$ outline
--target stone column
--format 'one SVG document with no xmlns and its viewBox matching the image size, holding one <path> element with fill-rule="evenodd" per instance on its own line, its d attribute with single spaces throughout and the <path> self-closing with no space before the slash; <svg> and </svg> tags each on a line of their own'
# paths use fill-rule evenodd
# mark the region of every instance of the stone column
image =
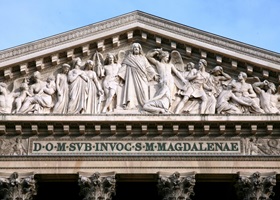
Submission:
<svg viewBox="0 0 280 200">
<path fill-rule="evenodd" d="M 162 197 L 163 200 L 191 200 L 190 196 L 194 196 L 194 191 L 193 191 L 195 184 L 195 172 L 185 173 L 179 174 L 181 173 L 176 172 L 172 174 L 160 173 L 159 174 L 158 185 L 158 189 L 159 193 Z"/>
<path fill-rule="evenodd" d="M 85 197 L 83 198 L 85 199 L 98 200 L 111 200 L 113 195 L 115 195 L 115 185 L 116 187 L 115 173 L 105 173 L 101 174 L 97 172 L 93 174 L 85 173 L 79 173 L 79 178 L 78 182 L 80 187 L 80 195 Z"/>
<path fill-rule="evenodd" d="M 19 174 L 15 172 L 10 175 L 4 174 L 5 173 L 0 173 L 0 192 L 1 196 L 0 199 L 4 199 L 15 200 L 19 199 L 22 200 L 32 200 L 34 195 L 38 194 L 37 193 L 36 181 L 35 181 L 33 173 Z"/>
<path fill-rule="evenodd" d="M 252 174 L 239 172 L 238 175 L 238 179 L 236 184 L 235 185 L 236 190 L 238 198 L 241 200 L 270 200 L 270 196 L 274 196 L 273 188 L 276 184 L 276 172 L 266 173 L 262 173 L 256 172 Z"/>
</svg>

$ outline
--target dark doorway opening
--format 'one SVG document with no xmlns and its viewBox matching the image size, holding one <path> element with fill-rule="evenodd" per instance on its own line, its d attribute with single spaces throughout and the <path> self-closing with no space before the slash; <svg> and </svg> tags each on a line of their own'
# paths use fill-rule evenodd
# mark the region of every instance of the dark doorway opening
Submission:
<svg viewBox="0 0 280 200">
<path fill-rule="evenodd" d="M 195 195 L 190 198 L 193 200 L 207 200 L 205 199 L 213 200 L 211 199 L 220 200 L 237 200 L 236 191 L 235 193 L 234 183 L 230 182 L 196 182 L 194 189 Z"/>
<path fill-rule="evenodd" d="M 72 200 L 82 200 L 82 198 L 83 197 L 79 196 L 79 191 L 80 189 L 78 185 L 78 182 L 38 182 L 38 187 L 37 194 L 38 195 L 34 196 L 34 200 L 59 200 L 63 199 Z"/>
<path fill-rule="evenodd" d="M 158 182 L 117 182 L 116 187 L 116 196 L 114 196 L 112 200 L 132 200 L 130 199 L 137 200 L 160 200 L 162 199 L 158 196 L 157 183 Z"/>
</svg>

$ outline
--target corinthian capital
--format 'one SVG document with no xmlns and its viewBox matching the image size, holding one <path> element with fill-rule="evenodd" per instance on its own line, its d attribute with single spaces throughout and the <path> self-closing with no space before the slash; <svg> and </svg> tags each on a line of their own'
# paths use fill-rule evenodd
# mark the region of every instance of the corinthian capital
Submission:
<svg viewBox="0 0 280 200">
<path fill-rule="evenodd" d="M 249 200 L 253 199 L 258 200 L 270 200 L 270 196 L 274 196 L 273 188 L 276 184 L 276 172 L 266 173 L 262 173 L 256 172 L 252 174 L 238 172 L 238 179 L 236 184 L 235 185 L 236 191 L 238 196 L 240 200 Z"/>
<path fill-rule="evenodd" d="M 84 196 L 85 198 L 83 199 L 100 200 L 111 200 L 112 197 L 115 193 L 115 185 L 116 181 L 115 178 L 115 174 L 114 172 L 110 173 L 105 173 L 101 174 L 97 172 L 93 174 L 85 173 L 79 173 L 79 178 L 78 182 L 80 187 L 80 195 Z"/>
<path fill-rule="evenodd" d="M 178 172 L 172 173 L 174 174 L 159 173 L 158 186 L 159 193 L 163 198 L 163 200 L 170 200 L 168 199 L 177 200 L 190 200 L 190 196 L 194 195 L 193 188 L 194 190 L 195 182 L 195 172 L 185 173 L 181 174 Z"/>
<path fill-rule="evenodd" d="M 1 199 L 15 199 L 32 200 L 33 196 L 37 194 L 36 181 L 35 181 L 33 173 L 21 174 L 17 174 L 19 173 L 15 172 L 8 176 L 6 175 L 8 174 L 0 174 L 0 187 Z"/>
</svg>

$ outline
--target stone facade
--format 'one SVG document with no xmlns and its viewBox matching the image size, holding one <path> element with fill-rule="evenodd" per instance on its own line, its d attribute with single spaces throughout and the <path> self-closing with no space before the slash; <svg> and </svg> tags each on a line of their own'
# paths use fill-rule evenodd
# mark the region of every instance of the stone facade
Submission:
<svg viewBox="0 0 280 200">
<path fill-rule="evenodd" d="M 233 175 L 237 197 L 243 199 L 269 199 L 277 182 L 276 176 L 279 172 L 280 148 L 279 79 L 280 54 L 254 47 L 147 14 L 139 11 L 135 11 L 118 17 L 14 48 L 0 51 L 0 111 L 1 115 L 0 128 L 0 155 L 1 171 L 2 195 L 7 199 L 14 198 L 31 199 L 36 193 L 36 179 L 45 180 L 50 176 L 75 175 L 84 199 L 112 199 L 117 189 L 118 181 L 127 176 L 140 176 L 130 180 L 138 180 L 150 174 L 154 175 L 153 182 L 158 181 L 158 190 L 162 199 L 191 199 L 195 196 L 193 188 L 206 174 L 218 176 Z M 35 176 L 20 175 L 27 172 L 32 172 Z M 245 194 L 244 189 L 251 192 Z"/>
</svg>

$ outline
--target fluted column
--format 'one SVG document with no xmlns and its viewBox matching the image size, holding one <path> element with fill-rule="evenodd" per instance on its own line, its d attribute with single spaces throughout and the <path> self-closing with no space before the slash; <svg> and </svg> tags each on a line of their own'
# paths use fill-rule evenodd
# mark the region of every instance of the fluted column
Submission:
<svg viewBox="0 0 280 200">
<path fill-rule="evenodd" d="M 238 179 L 236 184 L 235 185 L 236 191 L 238 196 L 240 200 L 270 200 L 270 196 L 274 196 L 273 188 L 276 184 L 276 172 L 266 173 L 262 173 L 256 172 L 252 174 L 238 172 Z"/>
<path fill-rule="evenodd" d="M 79 173 L 79 178 L 78 182 L 80 187 L 80 195 L 84 197 L 84 200 L 111 200 L 113 195 L 115 195 L 115 188 L 116 182 L 115 177 L 115 173 L 107 173 L 101 174 L 97 172 L 93 174 L 83 173 Z"/>
<path fill-rule="evenodd" d="M 158 185 L 158 189 L 159 193 L 162 197 L 163 200 L 191 200 L 190 196 L 191 196 L 195 195 L 193 190 L 195 185 L 195 172 L 186 173 L 182 173 L 176 172 L 172 174 L 160 173 L 159 174 Z"/>
<path fill-rule="evenodd" d="M 33 173 L 25 174 L 18 174 L 16 171 L 9 176 L 3 175 L 5 174 L 0 174 L 0 189 L 1 199 L 18 200 L 18 199 L 23 200 L 32 200 L 34 195 L 38 194 L 37 193 L 36 181 L 35 181 Z"/>
</svg>

